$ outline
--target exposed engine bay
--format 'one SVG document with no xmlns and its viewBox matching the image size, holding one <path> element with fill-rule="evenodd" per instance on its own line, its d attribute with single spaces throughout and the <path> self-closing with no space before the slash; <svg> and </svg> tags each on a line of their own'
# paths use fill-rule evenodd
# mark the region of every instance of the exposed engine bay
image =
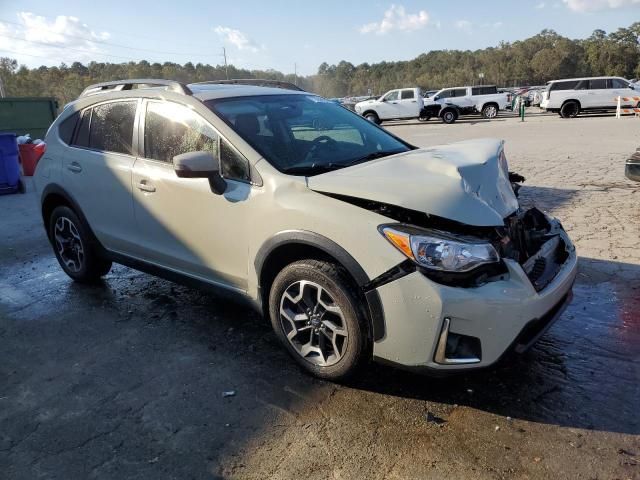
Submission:
<svg viewBox="0 0 640 480">
<path fill-rule="evenodd" d="M 325 194 L 332 197 L 366 209 L 405 224 L 474 239 L 481 239 L 490 242 L 503 259 L 510 259 L 520 264 L 537 292 L 545 288 L 555 277 L 569 256 L 569 247 L 564 239 L 562 226 L 557 220 L 553 220 L 535 207 L 526 210 L 520 209 L 504 219 L 504 225 L 497 227 L 473 226 L 418 211 L 374 201 L 333 194 Z M 406 273 L 407 269 L 413 270 L 418 269 L 438 283 L 463 287 L 476 287 L 493 280 L 500 280 L 508 272 L 504 264 L 482 266 L 470 273 L 437 273 L 426 271 L 408 262 L 405 262 L 384 278 Z M 509 178 L 516 196 L 524 177 L 509 171 Z"/>
</svg>

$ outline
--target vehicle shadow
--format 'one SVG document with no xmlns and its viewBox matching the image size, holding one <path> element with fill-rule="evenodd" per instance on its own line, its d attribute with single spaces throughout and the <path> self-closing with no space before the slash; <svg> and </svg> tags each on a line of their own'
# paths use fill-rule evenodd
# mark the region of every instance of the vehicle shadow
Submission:
<svg viewBox="0 0 640 480">
<path fill-rule="evenodd" d="M 593 272 L 624 270 L 627 278 L 640 278 L 640 265 L 585 258 L 579 258 L 581 278 L 574 288 L 574 300 L 558 321 L 531 350 L 522 355 L 508 354 L 496 366 L 486 370 L 442 378 L 434 378 L 375 364 L 360 378 L 352 383 L 352 387 L 382 394 L 454 405 L 462 405 L 504 416 L 562 426 L 640 435 L 640 422 L 635 407 L 640 401 L 637 385 L 640 378 L 640 297 L 636 286 L 616 280 L 593 283 L 588 280 Z"/>
</svg>

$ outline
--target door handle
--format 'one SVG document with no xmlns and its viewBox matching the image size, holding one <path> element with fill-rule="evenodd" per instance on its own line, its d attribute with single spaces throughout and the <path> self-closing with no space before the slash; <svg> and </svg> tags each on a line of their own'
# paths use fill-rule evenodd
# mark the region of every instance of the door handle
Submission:
<svg viewBox="0 0 640 480">
<path fill-rule="evenodd" d="M 417 101 L 415 100 L 413 100 L 412 103 L 417 103 Z"/>
<path fill-rule="evenodd" d="M 71 162 L 67 167 L 68 170 L 75 173 L 79 173 L 82 171 L 82 167 L 79 163 L 75 162 Z"/>
<path fill-rule="evenodd" d="M 139 189 L 142 191 L 151 193 L 156 191 L 156 187 L 145 180 L 143 179 L 138 182 L 137 187 Z"/>
</svg>

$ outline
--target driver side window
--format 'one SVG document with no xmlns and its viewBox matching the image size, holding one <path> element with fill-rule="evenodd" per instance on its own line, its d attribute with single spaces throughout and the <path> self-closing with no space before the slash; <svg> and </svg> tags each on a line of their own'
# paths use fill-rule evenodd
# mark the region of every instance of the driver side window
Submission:
<svg viewBox="0 0 640 480">
<path fill-rule="evenodd" d="M 384 98 L 387 101 L 394 101 L 398 100 L 399 96 L 399 91 L 397 90 L 395 91 L 393 91 L 387 94 Z"/>
<path fill-rule="evenodd" d="M 450 98 L 452 95 L 452 90 L 448 89 L 450 90 L 444 90 L 440 93 L 438 94 L 438 98 L 442 99 L 445 98 Z"/>
</svg>

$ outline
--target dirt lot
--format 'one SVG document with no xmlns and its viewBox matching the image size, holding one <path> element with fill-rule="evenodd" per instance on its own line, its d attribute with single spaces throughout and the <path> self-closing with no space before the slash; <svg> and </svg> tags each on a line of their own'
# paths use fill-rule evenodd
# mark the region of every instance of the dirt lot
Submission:
<svg viewBox="0 0 640 480">
<path fill-rule="evenodd" d="M 640 119 L 596 117 L 562 120 L 554 116 L 531 116 L 522 124 L 517 119 L 469 120 L 452 125 L 408 123 L 384 124 L 396 134 L 420 146 L 479 137 L 505 138 L 511 168 L 527 177 L 521 196 L 560 217 L 575 241 L 581 258 L 573 305 L 530 353 L 510 359 L 497 369 L 446 379 L 433 379 L 373 365 L 349 386 L 321 382 L 304 375 L 280 348 L 266 324 L 244 307 L 121 267 L 114 268 L 100 287 L 74 285 L 60 270 L 44 236 L 35 194 L 0 196 L 0 477 L 10 479 L 57 478 L 213 479 L 220 478 L 398 479 L 523 478 L 640 479 L 640 251 L 640 185 L 624 180 L 623 162 L 640 144 Z"/>
</svg>

